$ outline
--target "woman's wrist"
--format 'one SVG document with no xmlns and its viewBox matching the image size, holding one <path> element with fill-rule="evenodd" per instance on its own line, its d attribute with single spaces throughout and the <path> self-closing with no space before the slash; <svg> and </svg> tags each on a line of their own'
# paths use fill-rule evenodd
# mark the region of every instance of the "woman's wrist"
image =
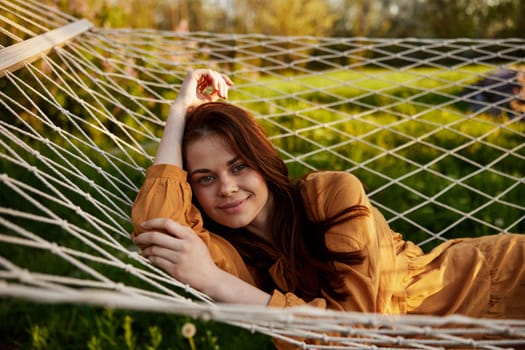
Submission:
<svg viewBox="0 0 525 350">
<path fill-rule="evenodd" d="M 267 305 L 271 297 L 269 294 L 231 274 L 217 267 L 217 270 L 213 278 L 207 279 L 207 286 L 201 290 L 202 292 L 219 302 L 229 303 L 257 305 Z"/>
<path fill-rule="evenodd" d="M 185 120 L 187 108 L 180 104 L 174 104 L 170 107 L 170 111 L 167 118 L 166 123 L 166 127 L 172 135 L 172 137 L 176 138 L 179 143 L 182 143 L 183 134 L 185 125 Z"/>
</svg>

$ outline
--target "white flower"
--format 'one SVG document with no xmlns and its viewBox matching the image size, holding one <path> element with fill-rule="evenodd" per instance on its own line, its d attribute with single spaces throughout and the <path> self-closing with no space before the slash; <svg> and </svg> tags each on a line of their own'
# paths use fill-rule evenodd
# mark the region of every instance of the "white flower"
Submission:
<svg viewBox="0 0 525 350">
<path fill-rule="evenodd" d="M 196 333 L 196 326 L 192 323 L 188 322 L 184 324 L 181 329 L 182 335 L 185 338 L 192 338 Z"/>
</svg>

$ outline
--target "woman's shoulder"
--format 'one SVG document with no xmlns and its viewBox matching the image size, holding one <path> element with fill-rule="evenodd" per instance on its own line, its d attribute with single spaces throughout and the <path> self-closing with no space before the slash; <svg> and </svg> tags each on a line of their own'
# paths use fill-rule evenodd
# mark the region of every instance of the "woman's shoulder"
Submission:
<svg viewBox="0 0 525 350">
<path fill-rule="evenodd" d="M 299 181 L 302 182 L 308 182 L 321 183 L 327 181 L 327 182 L 334 181 L 347 181 L 356 182 L 354 181 L 361 182 L 356 176 L 349 172 L 345 171 L 334 171 L 326 170 L 324 171 L 314 171 L 307 174 Z"/>
<path fill-rule="evenodd" d="M 332 213 L 336 213 L 353 206 L 359 205 L 370 206 L 366 196 L 364 188 L 360 180 L 354 175 L 348 172 L 340 171 L 320 171 L 310 173 L 297 183 L 306 210 L 311 218 L 324 219 Z"/>
<path fill-rule="evenodd" d="M 320 193 L 335 194 L 348 191 L 349 189 L 351 192 L 360 191 L 365 191 L 361 182 L 355 175 L 348 172 L 342 171 L 316 171 L 308 174 L 301 179 L 298 184 L 301 192 L 316 192 Z"/>
</svg>

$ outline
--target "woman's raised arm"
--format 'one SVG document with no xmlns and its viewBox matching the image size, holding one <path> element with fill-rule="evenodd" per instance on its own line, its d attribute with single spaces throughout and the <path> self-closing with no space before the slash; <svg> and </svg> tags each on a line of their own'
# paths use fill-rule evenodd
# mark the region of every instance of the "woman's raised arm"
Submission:
<svg viewBox="0 0 525 350">
<path fill-rule="evenodd" d="M 221 302 L 266 305 L 271 296 L 252 285 L 253 280 L 237 251 L 228 242 L 204 229 L 199 213 L 192 207 L 189 186 L 182 178 L 182 170 L 162 166 L 149 169 L 149 177 L 137 197 L 132 213 L 134 228 L 133 240 L 136 245 L 142 248 L 142 255 L 180 281 L 188 284 Z M 167 164 L 182 168 L 182 160 L 181 147 L 184 131 L 186 112 L 191 108 L 207 102 L 213 102 L 220 98 L 226 99 L 229 87 L 234 85 L 229 78 L 212 70 L 204 69 L 188 72 L 177 97 L 171 106 L 162 138 L 153 164 Z"/>
<path fill-rule="evenodd" d="M 227 99 L 228 88 L 234 84 L 227 76 L 209 69 L 199 69 L 188 72 L 177 97 L 171 106 L 164 130 L 162 138 L 160 142 L 155 159 L 154 164 L 173 164 L 182 167 L 182 160 L 181 147 L 185 122 L 185 116 L 188 109 L 207 102 L 213 102 L 220 98 Z"/>
</svg>

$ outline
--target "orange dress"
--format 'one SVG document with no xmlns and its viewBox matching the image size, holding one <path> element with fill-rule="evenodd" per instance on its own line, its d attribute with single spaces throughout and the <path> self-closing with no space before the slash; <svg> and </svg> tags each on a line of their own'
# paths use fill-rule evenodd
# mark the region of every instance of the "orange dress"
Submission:
<svg viewBox="0 0 525 350">
<path fill-rule="evenodd" d="M 345 220 L 331 227 L 324 238 L 328 248 L 335 251 L 350 251 L 361 250 L 366 259 L 359 265 L 348 265 L 336 262 L 337 269 L 343 273 L 345 283 L 335 290 L 345 298 L 334 298 L 334 290 L 321 290 L 319 297 L 309 301 L 309 305 L 343 311 L 373 312 L 395 314 L 407 313 L 441 315 L 456 313 L 474 317 L 513 318 L 525 318 L 525 235 L 519 234 L 494 235 L 477 238 L 456 239 L 445 242 L 426 254 L 414 243 L 404 240 L 400 234 L 393 232 L 380 212 L 371 205 L 359 180 L 347 172 L 317 172 L 309 175 L 299 183 L 301 193 L 309 219 L 314 222 L 323 220 L 353 205 L 363 205 L 370 209 L 370 215 Z M 289 291 L 284 273 L 285 256 L 278 257 L 267 271 L 258 271 L 245 263 L 234 247 L 223 238 L 206 230 L 203 226 L 201 214 L 191 203 L 191 189 L 186 179 L 186 172 L 174 165 L 154 165 L 147 170 L 146 179 L 136 199 L 132 212 L 134 228 L 133 235 L 140 234 L 140 223 L 151 218 L 167 217 L 192 227 L 208 246 L 213 259 L 218 266 L 252 284 L 269 276 L 276 287 L 271 293 L 270 307 L 288 307 L 308 303 Z"/>
</svg>

